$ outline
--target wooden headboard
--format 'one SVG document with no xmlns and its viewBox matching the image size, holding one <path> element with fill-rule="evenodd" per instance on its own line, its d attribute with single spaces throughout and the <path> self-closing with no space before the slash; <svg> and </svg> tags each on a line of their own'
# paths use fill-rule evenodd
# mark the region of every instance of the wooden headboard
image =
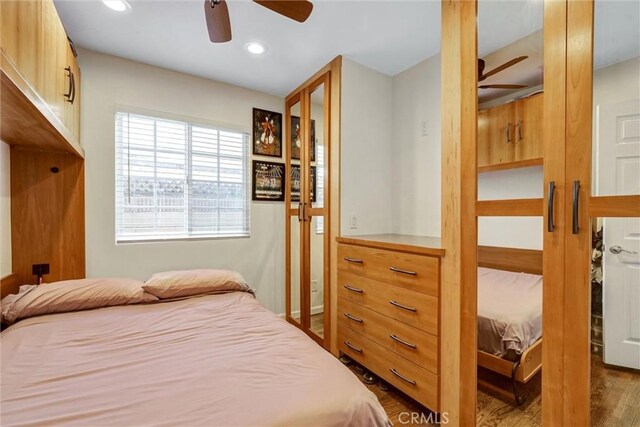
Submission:
<svg viewBox="0 0 640 427">
<path fill-rule="evenodd" d="M 519 249 L 502 247 L 482 246 L 478 246 L 478 266 L 488 268 L 498 269 L 502 270 L 543 275 L 543 253 L 541 250 Z"/>
</svg>

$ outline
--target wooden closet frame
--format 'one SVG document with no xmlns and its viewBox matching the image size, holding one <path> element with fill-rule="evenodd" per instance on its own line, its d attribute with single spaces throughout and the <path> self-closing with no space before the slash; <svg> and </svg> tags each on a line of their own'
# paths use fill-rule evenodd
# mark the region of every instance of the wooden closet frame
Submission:
<svg viewBox="0 0 640 427">
<path fill-rule="evenodd" d="M 591 237 L 585 224 L 593 217 L 640 217 L 640 196 L 591 196 L 591 176 L 593 1 L 544 0 L 544 61 L 545 87 L 544 114 L 544 208 L 549 200 L 548 182 L 555 181 L 557 202 L 554 207 L 555 231 L 544 233 L 543 274 L 554 285 L 543 287 L 543 334 L 545 342 L 542 353 L 542 425 L 588 425 L 590 416 L 589 275 Z M 446 412 L 451 425 L 474 426 L 476 421 L 477 353 L 476 319 L 477 283 L 477 215 L 502 215 L 514 201 L 495 203 L 495 212 L 488 202 L 476 202 L 477 190 L 476 160 L 477 94 L 477 38 L 476 27 L 477 1 L 442 0 L 442 40 L 441 63 L 442 111 L 442 241 L 447 254 L 443 259 L 441 289 L 441 321 L 448 326 L 441 331 L 441 350 L 448 356 L 441 361 L 441 411 Z M 572 235 L 571 185 L 574 180 L 581 180 L 578 216 L 582 231 Z M 517 208 L 522 212 L 540 212 L 539 200 L 527 202 L 529 207 Z M 549 221 L 547 209 L 543 209 L 545 225 Z"/>
<path fill-rule="evenodd" d="M 342 57 L 338 56 L 308 79 L 288 95 L 285 100 L 285 128 L 283 141 L 285 157 L 285 184 L 288 188 L 291 174 L 290 139 L 291 119 L 290 108 L 300 101 L 301 122 L 308 124 L 303 127 L 303 138 L 306 144 L 310 144 L 310 112 L 307 107 L 310 103 L 310 95 L 324 83 L 324 99 L 328 101 L 324 103 L 323 119 L 326 153 L 326 169 L 324 187 L 324 207 L 304 209 L 303 237 L 310 234 L 311 218 L 325 209 L 324 240 L 324 337 L 322 338 L 310 331 L 309 325 L 302 317 L 302 313 L 310 312 L 309 301 L 309 294 L 303 283 L 310 283 L 309 266 L 302 263 L 308 263 L 310 258 L 308 245 L 303 244 L 301 254 L 301 267 L 306 273 L 301 285 L 301 324 L 291 319 L 291 272 L 287 262 L 291 255 L 291 241 L 290 224 L 291 218 L 299 214 L 298 209 L 291 207 L 290 189 L 285 188 L 285 228 L 286 232 L 285 255 L 285 264 L 286 320 L 304 331 L 321 346 L 337 355 L 337 345 L 335 339 L 337 332 L 336 322 L 331 322 L 331 316 L 337 309 L 337 294 L 334 289 L 337 282 L 337 247 L 335 241 L 340 229 L 340 134 L 341 100 L 341 75 Z M 302 176 L 301 202 L 307 191 L 305 185 L 309 180 L 305 168 L 301 168 Z M 300 165 L 308 161 L 309 147 L 301 153 Z"/>
</svg>

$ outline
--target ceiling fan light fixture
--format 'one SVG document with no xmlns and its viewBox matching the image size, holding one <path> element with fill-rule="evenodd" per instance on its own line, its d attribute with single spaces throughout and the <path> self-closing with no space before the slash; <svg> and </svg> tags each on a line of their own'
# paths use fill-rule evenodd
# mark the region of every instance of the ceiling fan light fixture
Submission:
<svg viewBox="0 0 640 427">
<path fill-rule="evenodd" d="M 254 55 L 260 55 L 265 53 L 267 49 L 265 45 L 261 43 L 257 42 L 250 42 L 245 45 L 245 49 L 249 52 Z"/>
<path fill-rule="evenodd" d="M 122 12 L 123 12 L 130 8 L 130 5 L 124 0 L 102 0 L 105 6 L 115 11 Z"/>
</svg>

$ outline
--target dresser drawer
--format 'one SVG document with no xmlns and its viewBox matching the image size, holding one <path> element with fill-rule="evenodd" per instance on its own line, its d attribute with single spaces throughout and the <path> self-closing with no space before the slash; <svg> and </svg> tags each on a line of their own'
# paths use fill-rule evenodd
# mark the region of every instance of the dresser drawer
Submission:
<svg viewBox="0 0 640 427">
<path fill-rule="evenodd" d="M 410 325 L 434 335 L 438 335 L 439 312 L 438 307 L 438 298 L 419 292 L 412 291 L 398 286 L 394 286 L 365 277 L 338 271 L 338 296 L 347 300 L 361 305 L 369 309 Z"/>
<path fill-rule="evenodd" d="M 434 411 L 438 411 L 438 375 L 428 371 L 377 344 L 363 336 L 341 325 L 338 325 L 338 346 L 341 351 L 397 388 Z"/>
<path fill-rule="evenodd" d="M 360 275 L 384 282 L 416 291 L 438 296 L 439 290 L 439 258 L 433 257 L 344 244 L 338 244 L 338 267 L 339 271 Z"/>
<path fill-rule="evenodd" d="M 418 365 L 436 374 L 438 373 L 438 337 L 373 311 L 343 298 L 338 298 L 338 323 L 366 337 L 380 345 L 408 359 Z"/>
</svg>

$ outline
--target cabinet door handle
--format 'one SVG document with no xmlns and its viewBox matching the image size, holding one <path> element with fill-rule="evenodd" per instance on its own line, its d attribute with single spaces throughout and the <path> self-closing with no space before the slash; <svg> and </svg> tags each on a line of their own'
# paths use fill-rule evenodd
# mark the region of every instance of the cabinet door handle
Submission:
<svg viewBox="0 0 640 427">
<path fill-rule="evenodd" d="M 522 120 L 519 120 L 518 123 L 518 142 L 522 140 Z"/>
<path fill-rule="evenodd" d="M 390 368 L 390 371 L 399 378 L 408 383 L 415 386 L 416 385 L 416 381 L 413 380 L 408 378 L 401 374 L 395 369 L 394 368 Z"/>
<path fill-rule="evenodd" d="M 76 95 L 75 75 L 72 71 L 71 73 L 71 98 L 69 101 L 73 106 L 73 102 L 74 103 Z"/>
<path fill-rule="evenodd" d="M 413 307 L 407 306 L 399 303 L 394 300 L 390 300 L 389 303 L 395 306 L 403 309 L 409 311 L 413 312 L 417 312 L 417 309 Z"/>
<path fill-rule="evenodd" d="M 352 258 L 348 257 L 345 257 L 344 260 L 351 263 L 362 264 L 363 264 L 363 260 L 359 259 Z"/>
<path fill-rule="evenodd" d="M 506 144 L 510 143 L 511 142 L 510 131 L 510 122 L 507 122 L 506 127 Z"/>
<path fill-rule="evenodd" d="M 363 350 L 359 348 L 356 347 L 348 341 L 344 341 L 344 344 L 348 347 L 354 351 L 358 352 L 359 353 L 363 353 Z"/>
<path fill-rule="evenodd" d="M 390 335 L 389 335 L 391 339 L 410 348 L 415 349 L 418 347 L 416 345 L 403 340 L 397 337 L 396 335 L 392 334 Z"/>
<path fill-rule="evenodd" d="M 353 287 L 349 285 L 344 285 L 344 288 L 350 291 L 362 294 L 363 292 L 363 290 L 358 288 Z"/>
<path fill-rule="evenodd" d="M 572 234 L 579 234 L 579 201 L 580 181 L 576 179 L 573 184 L 573 204 L 572 209 L 573 207 L 572 218 Z"/>
<path fill-rule="evenodd" d="M 550 181 L 548 187 L 548 195 L 547 218 L 547 228 L 548 232 L 554 232 L 555 228 L 554 219 L 554 205 L 555 185 L 555 181 Z"/>
<path fill-rule="evenodd" d="M 299 222 L 302 222 L 303 218 L 303 206 L 301 202 L 299 202 L 298 207 L 298 218 Z"/>
<path fill-rule="evenodd" d="M 359 323 L 363 323 L 363 320 L 352 315 L 348 313 L 344 313 L 345 317 L 347 317 L 349 319 Z"/>
<path fill-rule="evenodd" d="M 401 269 L 391 266 L 389 269 L 392 271 L 399 273 L 415 276 L 417 275 L 417 272 L 406 270 Z"/>
<path fill-rule="evenodd" d="M 64 97 L 70 102 L 71 97 L 73 88 L 72 85 L 73 85 L 72 80 L 72 72 L 70 66 L 69 66 L 65 68 L 65 70 L 68 78 L 69 80 L 68 91 L 69 92 L 64 94 Z"/>
</svg>

